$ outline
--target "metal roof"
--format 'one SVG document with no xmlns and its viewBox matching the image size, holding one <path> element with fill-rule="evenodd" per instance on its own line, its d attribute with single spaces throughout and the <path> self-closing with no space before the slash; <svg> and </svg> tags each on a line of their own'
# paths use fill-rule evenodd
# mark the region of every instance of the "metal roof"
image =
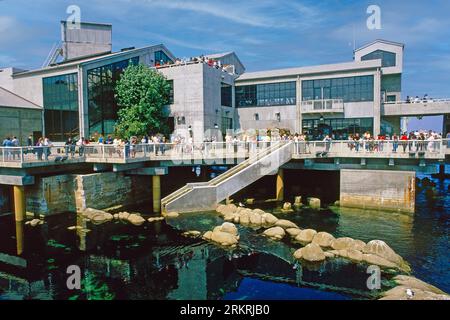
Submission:
<svg viewBox="0 0 450 320">
<path fill-rule="evenodd" d="M 291 68 L 271 70 L 267 71 L 251 72 L 245 73 L 238 78 L 237 81 L 250 80 L 262 79 L 266 78 L 287 77 L 291 77 L 301 75 L 315 74 L 326 73 L 333 73 L 337 72 L 359 70 L 380 68 L 382 66 L 380 58 L 376 60 L 374 60 L 340 63 L 336 64 L 332 64 L 313 66 Z"/>
<path fill-rule="evenodd" d="M 376 39 L 376 40 L 361 47 L 355 50 L 355 52 L 362 50 L 374 44 L 378 43 L 382 43 L 390 45 L 398 46 L 404 48 L 405 44 L 397 42 L 381 39 Z"/>
<path fill-rule="evenodd" d="M 163 47 L 172 59 L 175 58 L 171 52 L 162 44 L 157 45 L 147 46 L 145 47 L 129 50 L 111 53 L 102 54 L 98 55 L 90 56 L 76 60 L 64 61 L 60 63 L 43 68 L 21 72 L 13 74 L 13 77 L 18 76 L 31 74 L 36 73 L 53 71 L 72 67 L 76 67 L 80 65 L 87 64 L 92 62 L 96 62 L 124 55 L 141 51 L 152 48 L 159 47 Z"/>
</svg>

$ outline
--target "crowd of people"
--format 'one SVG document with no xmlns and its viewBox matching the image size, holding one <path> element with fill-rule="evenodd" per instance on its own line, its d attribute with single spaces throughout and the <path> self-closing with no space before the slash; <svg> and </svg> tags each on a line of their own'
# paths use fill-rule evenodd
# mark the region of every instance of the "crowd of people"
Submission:
<svg viewBox="0 0 450 320">
<path fill-rule="evenodd" d="M 238 134 L 227 133 L 222 141 L 222 136 L 210 136 L 201 143 L 194 143 L 192 136 L 172 135 L 169 140 L 162 134 L 144 136 L 140 137 L 133 136 L 123 139 L 109 135 L 105 137 L 101 135 L 87 139 L 83 137 L 79 139 L 68 138 L 63 147 L 66 158 L 71 157 L 89 155 L 102 152 L 104 156 L 124 158 L 135 158 L 140 153 L 159 155 L 165 155 L 167 151 L 178 154 L 188 154 L 199 151 L 205 154 L 224 147 L 227 153 L 244 151 L 253 153 L 258 149 L 269 146 L 271 142 L 284 141 L 294 141 L 296 153 L 308 153 L 320 150 L 326 152 L 335 151 L 334 146 L 338 144 L 345 144 L 351 152 L 364 152 L 433 152 L 440 151 L 441 139 L 449 139 L 444 143 L 450 149 L 450 132 L 444 137 L 439 133 L 429 130 L 420 130 L 399 134 L 382 134 L 375 136 L 369 132 L 352 134 L 347 139 L 341 140 L 333 134 L 324 135 L 319 139 L 313 139 L 307 133 L 293 134 L 286 132 L 260 130 L 257 134 L 246 134 L 245 132 Z M 47 160 L 54 150 L 52 141 L 46 137 L 40 137 L 35 144 L 31 134 L 27 140 L 27 148 L 22 149 L 18 148 L 21 144 L 17 137 L 6 137 L 2 144 L 4 148 L 3 157 L 7 160 L 19 160 L 21 156 L 32 153 L 37 160 Z M 100 152 L 98 146 L 104 146 Z"/>
<path fill-rule="evenodd" d="M 187 59 L 185 59 L 177 58 L 173 63 L 169 61 L 164 61 L 162 60 L 155 63 L 156 68 L 165 67 L 173 65 L 184 65 L 196 63 L 201 63 L 206 64 L 211 67 L 225 71 L 226 71 L 227 65 L 221 64 L 223 63 L 219 60 L 213 59 L 203 55 L 202 55 L 198 57 L 191 57 Z"/>
</svg>

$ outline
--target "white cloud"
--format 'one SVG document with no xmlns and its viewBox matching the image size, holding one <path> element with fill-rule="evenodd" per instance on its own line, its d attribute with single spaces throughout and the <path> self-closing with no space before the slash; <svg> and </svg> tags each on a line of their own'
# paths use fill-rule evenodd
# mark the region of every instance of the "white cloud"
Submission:
<svg viewBox="0 0 450 320">
<path fill-rule="evenodd" d="M 174 10 L 180 10 L 222 19 L 232 22 L 252 27 L 271 28 L 299 28 L 309 26 L 313 20 L 317 22 L 320 16 L 317 10 L 313 7 L 287 1 L 229 1 L 225 2 L 221 1 L 194 1 L 190 0 L 186 1 L 173 0 L 169 1 L 165 0 L 137 0 L 132 2 L 146 4 L 155 8 L 160 8 Z"/>
</svg>

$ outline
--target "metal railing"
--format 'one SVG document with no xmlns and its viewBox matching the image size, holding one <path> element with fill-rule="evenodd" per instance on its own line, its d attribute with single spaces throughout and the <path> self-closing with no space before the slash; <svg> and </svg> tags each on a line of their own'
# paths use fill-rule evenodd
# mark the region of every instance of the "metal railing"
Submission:
<svg viewBox="0 0 450 320">
<path fill-rule="evenodd" d="M 141 144 L 120 146 L 95 144 L 79 146 L 59 146 L 37 147 L 33 146 L 25 147 L 0 147 L 0 164 L 43 163 L 53 164 L 58 163 L 79 162 L 118 163 L 151 160 L 207 159 L 230 158 L 247 158 L 276 145 L 278 141 L 271 142 L 212 142 L 188 144 L 164 143 Z M 438 156 L 443 157 L 450 154 L 450 139 L 441 139 L 437 140 L 366 140 L 356 141 L 352 140 L 346 141 L 302 141 L 293 143 L 293 154 L 299 156 L 317 157 L 328 156 L 351 157 L 355 155 L 369 155 L 380 158 L 413 153 L 418 156 L 435 158 Z"/>
<path fill-rule="evenodd" d="M 47 162 L 64 162 L 74 160 L 80 161 L 80 159 L 84 161 L 84 154 L 85 146 L 80 146 L 71 145 L 69 146 L 38 146 L 16 147 L 0 147 L 0 161 L 3 163 L 24 163 Z"/>
<path fill-rule="evenodd" d="M 428 98 L 426 99 L 422 98 L 416 99 L 417 98 L 412 98 L 408 101 L 409 100 L 401 101 L 403 100 L 397 101 L 392 101 L 382 102 L 385 104 L 389 104 L 387 105 L 394 104 L 416 104 L 423 103 L 421 104 L 430 103 L 444 103 L 449 102 L 450 104 L 450 100 L 449 98 L 439 99 Z"/>
<path fill-rule="evenodd" d="M 326 99 L 322 100 L 314 100 L 302 101 L 301 104 L 301 110 L 303 113 L 330 112 L 338 112 L 343 113 L 344 111 L 344 103 L 342 99 Z"/>
<path fill-rule="evenodd" d="M 353 140 L 341 141 L 327 141 L 295 142 L 293 153 L 298 156 L 325 157 L 351 157 L 357 155 L 385 158 L 388 157 L 397 157 L 403 155 L 407 157 L 417 156 L 427 158 L 443 157 L 447 154 L 450 154 L 450 139 L 441 139 L 439 140 L 364 140 L 357 141 Z"/>
</svg>

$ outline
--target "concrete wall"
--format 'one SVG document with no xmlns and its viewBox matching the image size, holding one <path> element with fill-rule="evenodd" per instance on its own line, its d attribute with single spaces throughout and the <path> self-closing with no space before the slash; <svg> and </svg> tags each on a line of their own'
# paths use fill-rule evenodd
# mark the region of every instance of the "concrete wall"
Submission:
<svg viewBox="0 0 450 320">
<path fill-rule="evenodd" d="M 288 106 L 278 106 L 237 108 L 237 122 L 239 123 L 239 127 L 244 130 L 255 129 L 270 129 L 275 128 L 290 129 L 292 133 L 296 131 L 297 105 L 290 105 Z M 280 113 L 280 121 L 277 121 L 276 113 Z M 259 120 L 255 122 L 255 114 L 259 114 Z"/>
<path fill-rule="evenodd" d="M 403 171 L 364 170 L 341 170 L 340 183 L 340 205 L 346 207 L 351 207 L 369 209 L 388 210 L 414 213 L 415 207 L 415 172 Z"/>
<path fill-rule="evenodd" d="M 26 145 L 27 141 L 27 137 L 34 132 L 42 131 L 42 111 L 38 110 L 22 108 L 17 108 L 1 107 L 0 105 L 0 137 L 2 140 L 7 136 L 11 137 L 16 136 L 19 140 L 22 145 Z"/>
<path fill-rule="evenodd" d="M 34 185 L 26 187 L 27 211 L 36 214 L 50 215 L 65 212 L 74 212 L 81 209 L 86 208 L 104 209 L 118 205 L 130 205 L 151 199 L 151 177 L 147 176 L 127 176 L 123 174 L 111 172 L 105 173 L 98 173 L 83 175 L 62 175 L 38 178 Z"/>
</svg>

